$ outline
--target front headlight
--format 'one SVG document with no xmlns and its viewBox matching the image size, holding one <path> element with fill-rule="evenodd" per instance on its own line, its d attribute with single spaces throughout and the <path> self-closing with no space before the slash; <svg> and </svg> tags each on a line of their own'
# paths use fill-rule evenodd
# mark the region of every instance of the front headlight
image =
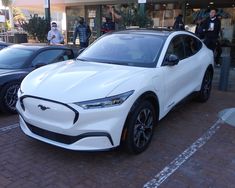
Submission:
<svg viewBox="0 0 235 188">
<path fill-rule="evenodd" d="M 100 99 L 93 100 L 81 102 L 74 103 L 77 105 L 83 108 L 84 109 L 91 109 L 102 108 L 115 106 L 120 105 L 130 96 L 134 93 L 134 90 L 133 90 L 117 95 Z"/>
</svg>

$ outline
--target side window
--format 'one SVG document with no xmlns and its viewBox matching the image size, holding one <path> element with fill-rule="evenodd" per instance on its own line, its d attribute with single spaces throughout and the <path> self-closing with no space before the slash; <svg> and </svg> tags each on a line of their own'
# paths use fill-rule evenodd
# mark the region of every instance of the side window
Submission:
<svg viewBox="0 0 235 188">
<path fill-rule="evenodd" d="M 184 50 L 184 46 L 182 40 L 182 38 L 180 37 L 177 37 L 173 38 L 173 39 L 169 45 L 169 46 L 166 53 L 166 57 L 167 57 L 171 54 L 177 55 L 180 60 L 184 59 L 185 57 Z"/>
<path fill-rule="evenodd" d="M 65 50 L 63 56 L 64 60 L 73 59 L 74 57 L 73 51 L 71 50 Z"/>
<path fill-rule="evenodd" d="M 201 50 L 202 46 L 202 43 L 199 39 L 195 38 L 194 39 L 196 40 L 198 48 L 197 47 L 198 51 Z"/>
<path fill-rule="evenodd" d="M 32 62 L 32 66 L 35 66 L 39 64 L 48 64 L 57 62 L 67 60 L 62 56 L 64 56 L 64 52 L 66 52 L 62 49 L 58 49 L 54 50 L 47 50 L 42 52 L 36 56 Z"/>
<path fill-rule="evenodd" d="M 201 41 L 200 41 L 196 38 L 192 36 L 184 36 L 184 40 L 185 50 L 186 57 L 189 57 L 195 54 L 200 50 L 202 46 Z"/>
</svg>

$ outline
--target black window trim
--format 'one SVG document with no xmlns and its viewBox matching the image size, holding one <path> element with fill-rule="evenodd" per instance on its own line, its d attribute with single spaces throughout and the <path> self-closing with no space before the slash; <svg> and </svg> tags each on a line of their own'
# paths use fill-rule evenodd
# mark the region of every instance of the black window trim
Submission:
<svg viewBox="0 0 235 188">
<path fill-rule="evenodd" d="M 62 50 L 64 51 L 69 50 L 73 53 L 72 54 L 74 58 L 74 54 L 72 49 L 66 48 L 58 48 L 60 47 L 56 48 L 57 47 L 53 48 L 50 48 L 46 47 L 48 48 L 43 48 L 35 51 L 35 52 L 27 62 L 27 68 L 32 68 L 32 63 L 35 58 L 40 54 L 46 51 L 55 50 Z"/>
<path fill-rule="evenodd" d="M 184 34 L 180 34 L 184 36 L 182 37 L 190 37 L 195 39 L 196 41 L 197 39 L 197 46 L 198 48 L 196 53 L 194 53 L 190 56 L 189 56 L 185 58 L 189 58 L 196 54 L 201 50 L 203 45 L 201 40 L 196 37 L 196 36 Z M 186 54 L 185 39 L 184 41 L 183 39 L 183 42 L 185 54 L 186 56 Z M 200 43 L 200 48 L 199 46 Z"/>
<path fill-rule="evenodd" d="M 167 57 L 165 56 L 167 56 L 167 52 L 171 43 L 175 38 L 180 37 L 180 39 L 183 44 L 184 47 L 184 43 L 182 39 L 182 35 L 183 35 L 185 34 L 180 34 L 175 36 L 171 39 L 171 40 L 168 46 L 164 56 L 163 60 L 161 64 L 161 66 L 165 66 L 165 64 L 164 63 Z M 184 59 L 180 59 L 181 62 L 183 60 L 187 58 L 182 58 Z M 185 46 L 184 48 L 184 57 L 185 55 Z"/>
<path fill-rule="evenodd" d="M 203 46 L 202 41 L 195 36 L 194 35 L 186 34 L 180 34 L 175 36 L 171 39 L 171 40 L 165 53 L 163 60 L 161 64 L 161 66 L 165 66 L 164 63 L 166 58 L 167 52 L 168 49 L 170 44 L 176 37 L 180 37 L 181 39 L 182 44 L 183 42 L 184 50 L 184 56 L 185 56 L 182 60 L 181 58 L 179 63 L 183 60 L 188 58 L 192 56 L 186 57 L 185 43 L 183 39 L 184 36 L 190 36 L 196 39 L 200 44 L 200 49 L 196 52 L 198 53 L 202 48 Z M 193 55 L 197 54 L 196 53 L 194 54 Z"/>
</svg>

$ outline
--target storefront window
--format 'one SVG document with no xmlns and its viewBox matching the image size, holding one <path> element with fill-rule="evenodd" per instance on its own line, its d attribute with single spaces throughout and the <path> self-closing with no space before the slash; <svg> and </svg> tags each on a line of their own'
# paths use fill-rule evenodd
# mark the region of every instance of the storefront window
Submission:
<svg viewBox="0 0 235 188">
<path fill-rule="evenodd" d="M 100 6 L 86 6 L 86 21 L 91 30 L 91 32 L 90 43 L 91 43 L 95 40 L 97 39 L 98 35 L 98 26 L 99 28 L 98 24 L 100 17 L 98 15 L 98 7 Z"/>
<path fill-rule="evenodd" d="M 122 21 L 123 17 L 123 15 L 121 13 L 121 5 L 102 5 L 102 21 L 101 32 L 102 34 L 106 33 L 110 31 L 118 30 L 123 27 Z"/>
<path fill-rule="evenodd" d="M 218 12 L 217 11 L 217 15 L 221 20 L 221 37 L 220 35 L 221 40 L 226 40 L 232 42 L 232 41 L 234 37 L 233 35 L 234 31 L 235 13 L 233 8 L 217 8 Z M 190 32 L 195 32 L 196 24 L 202 23 L 209 15 L 210 9 L 195 9 L 191 8 L 193 9 L 187 9 L 186 13 L 186 23 L 187 27 L 186 29 L 192 31 Z"/>
<path fill-rule="evenodd" d="M 103 5 L 102 8 L 102 31 L 103 33 L 114 30 L 127 29 L 125 28 L 147 27 L 151 27 L 152 25 L 152 21 L 151 17 L 147 14 L 142 16 L 139 10 L 139 4 L 137 3 L 129 3 L 127 4 L 107 5 Z"/>
<path fill-rule="evenodd" d="M 147 6 L 147 14 L 152 18 L 153 22 L 153 26 L 154 28 L 161 27 L 171 27 L 174 25 L 175 17 L 177 17 L 182 11 L 179 4 L 177 3 L 148 3 Z"/>
<path fill-rule="evenodd" d="M 69 7 L 66 9 L 67 19 L 67 42 L 68 44 L 72 44 L 73 42 L 73 36 L 76 25 L 77 27 L 79 17 L 85 17 L 85 8 L 83 7 Z M 76 41 L 76 44 L 79 44 L 78 38 Z"/>
</svg>

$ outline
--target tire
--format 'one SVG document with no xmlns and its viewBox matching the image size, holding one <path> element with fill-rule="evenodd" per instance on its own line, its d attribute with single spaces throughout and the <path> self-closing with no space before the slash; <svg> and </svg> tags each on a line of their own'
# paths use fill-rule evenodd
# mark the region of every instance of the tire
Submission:
<svg viewBox="0 0 235 188">
<path fill-rule="evenodd" d="M 9 113 L 16 113 L 16 103 L 18 98 L 17 93 L 20 86 L 20 83 L 18 82 L 13 82 L 6 84 L 2 89 L 0 93 L 0 109 L 2 112 Z"/>
<path fill-rule="evenodd" d="M 146 101 L 143 101 L 133 106 L 133 109 L 128 116 L 125 127 L 126 127 L 127 132 L 126 133 L 125 139 L 123 143 L 124 146 L 127 151 L 128 152 L 132 154 L 138 154 L 146 150 L 151 141 L 153 135 L 154 129 L 155 124 L 156 126 L 156 114 L 153 106 L 150 102 Z"/>
<path fill-rule="evenodd" d="M 198 102 L 205 102 L 209 99 L 211 91 L 212 85 L 212 80 L 213 76 L 212 72 L 208 69 L 205 74 L 203 78 L 203 81 L 202 82 L 200 91 L 198 92 L 197 99 Z"/>
</svg>

